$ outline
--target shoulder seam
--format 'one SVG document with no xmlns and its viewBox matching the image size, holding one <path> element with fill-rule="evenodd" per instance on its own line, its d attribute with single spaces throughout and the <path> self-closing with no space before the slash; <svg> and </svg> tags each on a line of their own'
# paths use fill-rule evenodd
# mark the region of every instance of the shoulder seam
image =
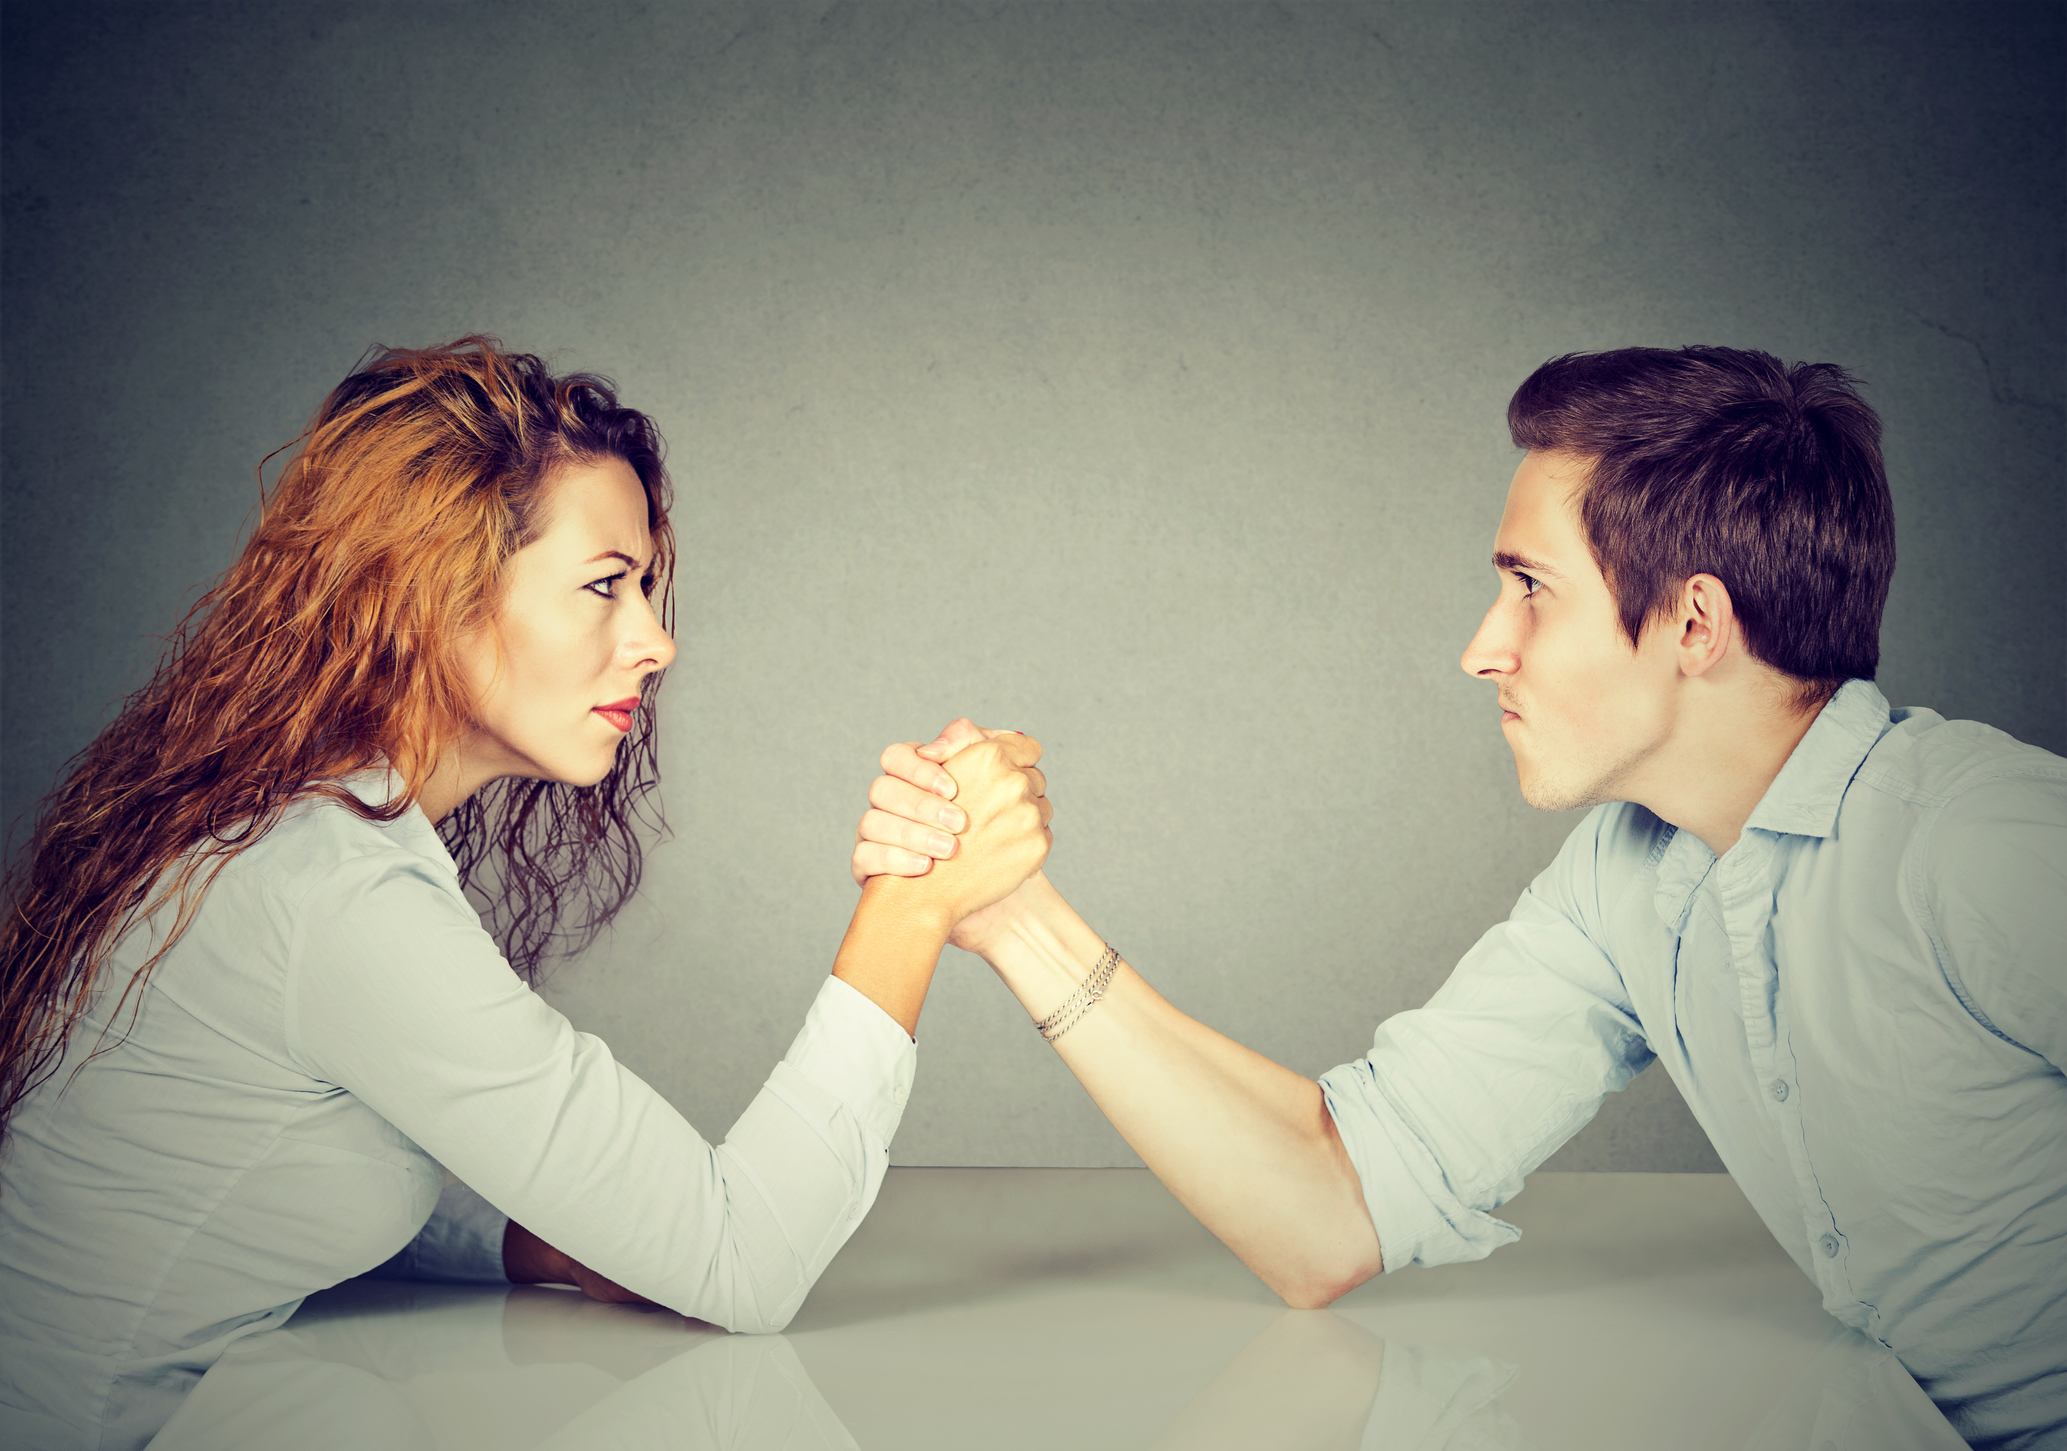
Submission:
<svg viewBox="0 0 2067 1451">
<path fill-rule="evenodd" d="M 2028 769 L 1985 772 L 1927 800 L 1913 802 L 1925 808 L 1923 818 L 1918 823 L 1907 858 L 1904 884 L 1944 981 L 1974 1021 L 2002 1041 L 2036 1056 L 2035 1051 L 2001 1030 L 1979 1006 L 1961 976 L 1938 929 L 1927 883 L 1926 860 L 1935 860 L 1938 830 L 1945 808 L 1970 789 L 2014 775 L 2030 774 Z M 2067 767 L 2056 769 L 2033 763 L 2044 774 L 2067 780 Z"/>
</svg>

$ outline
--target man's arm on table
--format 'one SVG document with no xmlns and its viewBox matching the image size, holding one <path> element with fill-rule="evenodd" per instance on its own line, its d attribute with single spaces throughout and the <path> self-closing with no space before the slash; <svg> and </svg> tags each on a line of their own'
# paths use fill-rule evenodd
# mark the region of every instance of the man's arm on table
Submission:
<svg viewBox="0 0 2067 1451">
<path fill-rule="evenodd" d="M 1591 814 L 1506 920 L 1488 932 L 1424 1009 L 1395 1015 L 1380 1026 L 1371 1054 L 1310 1081 L 1180 1013 L 1123 963 L 1101 1001 L 1055 1041 L 1057 1051 L 1116 1127 L 1178 1198 L 1289 1304 L 1322 1305 L 1384 1269 L 1474 1260 L 1520 1234 L 1488 1213 L 1520 1189 L 1522 1177 L 1589 1121 L 1606 1093 L 1620 1089 L 1652 1058 L 1591 909 L 1612 818 Z M 1009 898 L 963 921 L 950 940 L 985 956 L 1037 1022 L 1070 999 L 1106 946 L 1039 874 Z M 931 744 L 891 746 L 871 795 L 873 815 L 926 820 L 934 759 L 978 729 L 959 720 Z M 909 873 L 884 829 L 855 849 L 855 873 Z M 924 863 L 917 836 L 904 845 Z"/>
<path fill-rule="evenodd" d="M 1123 962 L 1095 1008 L 1053 1042 L 1055 1049 L 1121 1134 L 1177 1198 L 1287 1303 L 1299 1308 L 1322 1307 L 1382 1270 L 1381 1248 L 1356 1173 L 1317 1083 L 1270 1061 L 1175 1009 Z M 1106 947 L 1041 874 L 1037 874 L 987 920 L 980 950 L 1033 1018 L 1040 1020 L 1068 999 Z"/>
</svg>

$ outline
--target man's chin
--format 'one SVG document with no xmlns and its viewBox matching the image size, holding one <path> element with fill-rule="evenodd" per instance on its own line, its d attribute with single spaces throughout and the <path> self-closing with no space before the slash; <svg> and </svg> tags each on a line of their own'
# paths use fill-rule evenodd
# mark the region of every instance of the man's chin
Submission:
<svg viewBox="0 0 2067 1451">
<path fill-rule="evenodd" d="M 1535 809 L 1548 812 L 1568 811 L 1596 805 L 1605 798 L 1596 791 L 1582 790 L 1569 783 L 1544 779 L 1540 774 L 1527 771 L 1518 764 L 1518 783 L 1525 803 Z"/>
</svg>

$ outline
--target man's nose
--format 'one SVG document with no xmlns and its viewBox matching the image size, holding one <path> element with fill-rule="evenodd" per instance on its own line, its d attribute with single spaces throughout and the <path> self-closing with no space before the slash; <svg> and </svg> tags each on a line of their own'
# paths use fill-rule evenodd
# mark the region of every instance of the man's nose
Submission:
<svg viewBox="0 0 2067 1451">
<path fill-rule="evenodd" d="M 1496 600 L 1485 616 L 1478 631 L 1468 644 L 1460 660 L 1461 669 L 1474 678 L 1515 673 L 1519 663 L 1513 643 L 1512 631 L 1501 602 Z"/>
</svg>

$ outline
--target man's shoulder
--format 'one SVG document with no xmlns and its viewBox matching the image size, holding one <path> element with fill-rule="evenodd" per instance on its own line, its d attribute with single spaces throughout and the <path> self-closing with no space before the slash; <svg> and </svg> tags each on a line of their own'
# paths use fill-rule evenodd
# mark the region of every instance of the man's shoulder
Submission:
<svg viewBox="0 0 2067 1451">
<path fill-rule="evenodd" d="M 1870 750 L 1855 778 L 1857 784 L 1926 809 L 1958 803 L 1974 807 L 1995 796 L 2028 790 L 2067 791 L 2067 759 L 1976 720 L 1949 720 L 1928 709 L 1905 708 L 1890 712 L 1891 727 Z"/>
</svg>

